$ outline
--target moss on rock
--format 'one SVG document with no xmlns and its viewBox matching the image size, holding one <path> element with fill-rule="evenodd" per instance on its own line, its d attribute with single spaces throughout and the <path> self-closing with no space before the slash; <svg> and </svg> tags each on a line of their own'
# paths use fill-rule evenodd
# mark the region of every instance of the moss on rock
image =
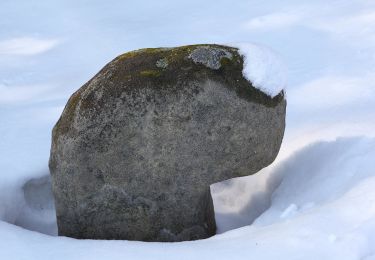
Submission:
<svg viewBox="0 0 375 260">
<path fill-rule="evenodd" d="M 242 73 L 243 67 L 243 58 L 238 52 L 237 48 L 222 45 L 210 44 L 200 44 L 196 45 L 190 45 L 173 48 L 148 48 L 130 52 L 118 56 L 114 61 L 118 67 L 113 80 L 121 82 L 127 75 L 132 75 L 130 84 L 134 87 L 143 87 L 138 84 L 143 80 L 139 78 L 146 76 L 150 78 L 158 77 L 163 84 L 159 84 L 152 86 L 160 88 L 170 87 L 185 81 L 203 81 L 210 78 L 224 84 L 237 93 L 240 97 L 252 102 L 260 103 L 268 107 L 273 107 L 285 98 L 282 92 L 277 96 L 272 98 L 253 86 L 248 80 L 244 78 Z M 195 63 L 189 56 L 196 48 L 213 48 L 225 51 L 231 54 L 231 58 L 223 56 L 220 60 L 221 67 L 217 69 L 213 69 L 199 63 Z M 167 61 L 168 65 L 163 67 L 163 73 L 161 73 L 161 67 L 157 65 L 160 60 Z"/>
<path fill-rule="evenodd" d="M 157 70 L 143 70 L 145 71 L 141 71 L 140 74 L 141 76 L 150 77 L 157 77 L 161 75 L 161 72 Z"/>
</svg>

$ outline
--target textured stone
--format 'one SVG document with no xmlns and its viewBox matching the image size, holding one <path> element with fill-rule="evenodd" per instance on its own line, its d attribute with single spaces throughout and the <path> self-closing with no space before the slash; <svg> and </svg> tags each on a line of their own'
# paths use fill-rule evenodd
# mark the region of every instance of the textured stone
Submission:
<svg viewBox="0 0 375 260">
<path fill-rule="evenodd" d="M 222 58 L 226 58 L 230 60 L 232 59 L 232 54 L 228 50 L 211 46 L 199 46 L 192 51 L 189 56 L 195 63 L 200 63 L 204 65 L 209 68 L 216 70 L 220 68 L 221 66 L 221 62 Z"/>
<path fill-rule="evenodd" d="M 282 91 L 278 96 L 271 98 L 252 86 L 242 75 L 243 59 L 235 48 L 217 45 L 194 45 L 175 48 L 142 49 L 121 55 L 109 63 L 95 76 L 71 96 L 59 120 L 53 130 L 51 154 L 49 163 L 55 200 L 59 234 L 76 238 L 141 240 L 146 241 L 179 241 L 205 238 L 214 235 L 216 229 L 213 205 L 208 185 L 228 179 L 255 173 L 272 162 L 277 155 L 284 132 L 286 103 Z"/>
</svg>

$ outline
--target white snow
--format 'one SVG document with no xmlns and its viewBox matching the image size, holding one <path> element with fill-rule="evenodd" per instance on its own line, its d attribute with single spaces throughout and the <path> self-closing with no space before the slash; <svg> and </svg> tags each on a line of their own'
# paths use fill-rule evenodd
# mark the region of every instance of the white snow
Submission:
<svg viewBox="0 0 375 260">
<path fill-rule="evenodd" d="M 216 1 L 153 1 L 140 0 L 135 2 L 107 1 L 82 2 L 78 1 L 0 1 L 0 259 L 216 259 L 316 259 L 375 260 L 375 172 L 374 168 L 375 148 L 375 50 L 374 25 L 375 3 L 371 0 L 347 0 L 331 1 L 319 0 L 302 3 L 298 1 L 238 1 L 231 3 Z M 288 101 L 285 136 L 276 162 L 254 175 L 211 185 L 219 234 L 207 240 L 178 243 L 146 243 L 130 241 L 104 241 L 78 240 L 56 236 L 56 222 L 47 170 L 51 130 L 70 94 L 96 73 L 104 64 L 122 52 L 145 47 L 170 46 L 199 43 L 255 42 L 260 44 L 240 45 L 247 58 L 244 74 L 247 78 L 271 96 L 277 95 L 285 85 L 283 70 L 288 67 Z M 276 52 L 281 54 L 286 65 L 276 62 L 274 58 Z M 271 46 L 275 51 L 270 51 L 262 46 Z"/>
<path fill-rule="evenodd" d="M 292 204 L 288 207 L 281 213 L 280 218 L 284 219 L 287 218 L 288 218 L 295 215 L 296 214 L 297 214 L 298 209 L 297 205 L 293 204 Z"/>
<path fill-rule="evenodd" d="M 234 46 L 239 48 L 239 52 L 244 58 L 244 64 L 243 73 L 244 77 L 250 81 L 253 86 L 261 90 L 269 96 L 274 97 L 280 93 L 286 87 L 287 83 L 287 75 L 286 66 L 283 62 L 281 57 L 276 53 L 268 47 L 257 44 L 251 43 L 242 43 L 234 45 Z"/>
</svg>

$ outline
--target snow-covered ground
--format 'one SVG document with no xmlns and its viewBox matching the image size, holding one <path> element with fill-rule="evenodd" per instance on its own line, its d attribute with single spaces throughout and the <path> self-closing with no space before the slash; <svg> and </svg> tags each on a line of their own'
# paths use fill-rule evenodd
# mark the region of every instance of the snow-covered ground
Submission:
<svg viewBox="0 0 375 260">
<path fill-rule="evenodd" d="M 72 0 L 39 1 L 1 0 L 0 5 L 0 259 L 237 259 L 375 259 L 375 11 L 375 0 L 260 1 L 143 1 L 76 1 Z M 269 46 L 282 57 L 288 68 L 287 100 L 288 99 L 286 132 L 279 156 L 273 164 L 255 175 L 212 185 L 219 234 L 207 240 L 178 243 L 148 243 L 124 241 L 102 241 L 78 240 L 56 236 L 56 226 L 47 166 L 49 154 L 51 130 L 70 94 L 90 78 L 106 63 L 120 53 L 145 47 L 174 46 L 198 43 L 230 43 L 235 42 L 255 42 Z"/>
</svg>

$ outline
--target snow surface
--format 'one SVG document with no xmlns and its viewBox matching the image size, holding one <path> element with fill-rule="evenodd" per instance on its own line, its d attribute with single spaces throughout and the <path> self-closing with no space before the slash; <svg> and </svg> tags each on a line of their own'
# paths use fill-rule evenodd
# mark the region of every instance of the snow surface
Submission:
<svg viewBox="0 0 375 260">
<path fill-rule="evenodd" d="M 268 95 L 272 97 L 276 96 L 286 87 L 287 83 L 287 74 L 286 65 L 283 63 L 282 58 L 268 47 L 257 44 L 249 43 L 242 43 L 234 45 L 234 46 L 239 48 L 239 52 L 244 58 L 244 63 L 243 74 L 245 78 L 251 82 L 253 86 L 261 90 Z"/>
<path fill-rule="evenodd" d="M 371 0 L 295 1 L 203 1 L 89 1 L 4 1 L 0 2 L 0 238 L 0 259 L 245 259 L 375 259 L 375 172 L 374 168 L 375 146 L 375 2 Z M 125 241 L 104 241 L 78 240 L 56 236 L 56 223 L 47 166 L 49 154 L 51 130 L 70 95 L 101 68 L 104 64 L 123 52 L 144 47 L 173 46 L 200 43 L 227 43 L 230 42 L 255 42 L 268 46 L 282 55 L 288 69 L 288 102 L 285 135 L 279 155 L 274 163 L 257 174 L 211 185 L 219 234 L 207 240 L 177 243 L 148 243 Z M 257 74 L 261 80 L 269 80 L 264 70 Z"/>
</svg>

